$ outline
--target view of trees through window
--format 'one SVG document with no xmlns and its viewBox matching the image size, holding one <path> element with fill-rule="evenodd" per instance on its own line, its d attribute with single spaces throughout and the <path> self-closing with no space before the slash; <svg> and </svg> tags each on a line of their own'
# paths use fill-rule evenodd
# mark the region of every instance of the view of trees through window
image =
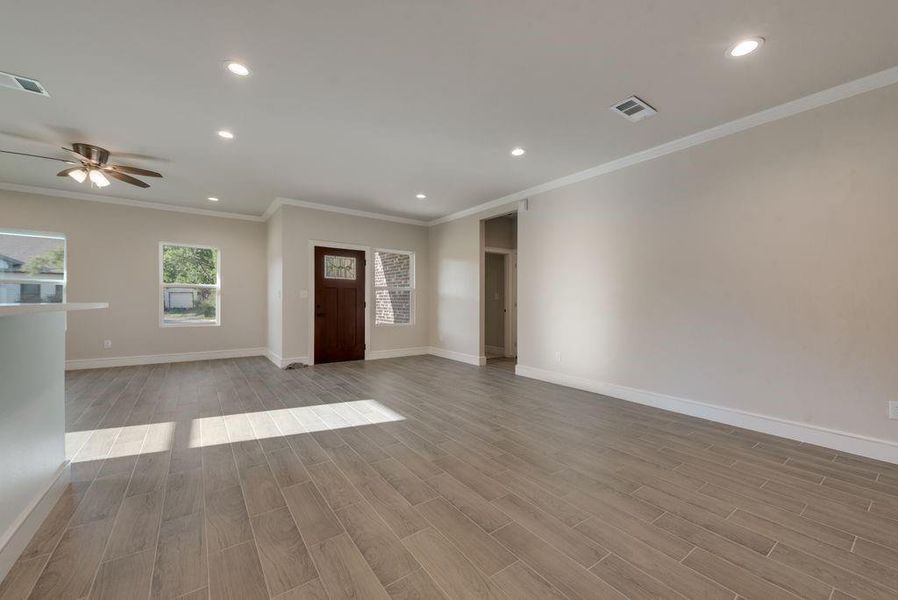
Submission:
<svg viewBox="0 0 898 600">
<path fill-rule="evenodd" d="M 215 285 L 217 277 L 217 251 L 210 248 L 200 248 L 184 246 L 163 246 L 163 283 L 201 284 Z"/>
<path fill-rule="evenodd" d="M 178 325 L 217 324 L 219 320 L 219 251 L 213 248 L 163 244 L 161 252 L 161 262 L 163 325 Z"/>
</svg>

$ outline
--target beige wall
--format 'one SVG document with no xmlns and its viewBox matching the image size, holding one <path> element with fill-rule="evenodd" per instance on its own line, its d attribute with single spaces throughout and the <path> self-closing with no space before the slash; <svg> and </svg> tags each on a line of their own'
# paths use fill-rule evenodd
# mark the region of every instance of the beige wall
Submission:
<svg viewBox="0 0 898 600">
<path fill-rule="evenodd" d="M 892 86 L 531 198 L 529 211 L 519 212 L 519 363 L 525 366 L 885 440 L 898 441 L 898 421 L 887 420 L 887 401 L 898 399 L 898 128 L 898 86 Z"/>
<path fill-rule="evenodd" d="M 517 245 L 517 221 L 515 217 L 502 216 L 484 221 L 484 245 L 487 247 L 509 249 L 516 249 Z"/>
<path fill-rule="evenodd" d="M 473 216 L 433 226 L 429 230 L 430 270 L 432 283 L 431 304 L 432 325 L 430 331 L 430 347 L 475 358 L 481 356 L 479 336 L 480 284 L 480 234 L 479 223 Z"/>
<path fill-rule="evenodd" d="M 77 312 L 69 314 L 66 340 L 66 359 L 70 360 L 264 348 L 266 341 L 266 227 L 263 223 L 12 192 L 0 190 L 0 229 L 24 229 L 65 233 L 67 240 L 67 300 L 72 301 L 106 301 L 111 305 L 105 310 Z M 163 328 L 159 326 L 159 241 L 191 243 L 214 246 L 221 250 L 221 325 L 217 327 L 185 327 Z M 105 339 L 112 340 L 112 349 L 102 348 Z"/>
<path fill-rule="evenodd" d="M 426 347 L 429 319 L 428 235 L 426 227 L 291 206 L 284 206 L 278 210 L 282 217 L 283 297 L 283 342 L 285 359 L 296 359 L 308 357 L 310 352 L 310 329 L 309 306 L 312 301 L 311 268 L 309 240 L 351 244 L 386 249 L 413 251 L 416 258 L 416 313 L 415 324 L 411 326 L 375 326 L 373 316 L 374 307 L 373 296 L 368 288 L 369 328 L 369 352 Z M 309 293 L 308 299 L 301 296 L 302 290 Z"/>
<path fill-rule="evenodd" d="M 427 347 L 430 318 L 427 228 L 418 226 L 288 206 L 277 211 L 267 223 L 214 217 L 4 191 L 0 190 L 0 228 L 61 232 L 67 236 L 68 282 L 67 296 L 70 301 L 109 301 L 109 310 L 71 314 L 67 338 L 67 360 L 97 359 L 196 352 L 267 349 L 278 357 L 297 359 L 308 356 L 308 299 L 301 297 L 301 290 L 309 290 L 309 240 L 365 245 L 373 247 L 416 252 L 416 317 L 414 326 L 375 326 L 371 318 L 369 352 Z M 158 320 L 158 245 L 160 241 L 193 243 L 218 247 L 222 254 L 222 323 L 220 327 L 159 328 Z M 112 349 L 103 349 L 105 338 L 113 341 Z M 371 297 L 368 303 L 373 316 L 374 303 Z"/>
<path fill-rule="evenodd" d="M 479 360 L 484 354 L 485 323 L 484 318 L 484 270 L 485 220 L 517 209 L 517 203 L 511 203 L 463 218 L 429 227 L 430 271 L 432 280 L 430 346 L 446 356 L 471 362 Z"/>
</svg>

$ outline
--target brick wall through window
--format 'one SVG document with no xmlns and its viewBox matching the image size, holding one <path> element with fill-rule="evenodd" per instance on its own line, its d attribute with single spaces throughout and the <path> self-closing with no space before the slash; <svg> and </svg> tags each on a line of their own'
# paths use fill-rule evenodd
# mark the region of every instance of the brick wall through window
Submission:
<svg viewBox="0 0 898 600">
<path fill-rule="evenodd" d="M 384 251 L 375 251 L 374 270 L 375 300 L 375 322 L 382 325 L 395 324 L 410 324 L 412 320 L 413 266 L 413 258 L 411 254 Z"/>
</svg>

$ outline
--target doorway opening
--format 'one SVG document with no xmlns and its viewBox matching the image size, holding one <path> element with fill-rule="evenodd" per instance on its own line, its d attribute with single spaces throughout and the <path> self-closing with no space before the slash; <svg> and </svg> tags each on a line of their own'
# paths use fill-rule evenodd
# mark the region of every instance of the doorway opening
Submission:
<svg viewBox="0 0 898 600">
<path fill-rule="evenodd" d="M 482 319 L 482 356 L 486 356 L 487 366 L 504 367 L 513 371 L 517 355 L 517 213 L 513 212 L 483 221 L 483 269 L 481 309 Z"/>
</svg>

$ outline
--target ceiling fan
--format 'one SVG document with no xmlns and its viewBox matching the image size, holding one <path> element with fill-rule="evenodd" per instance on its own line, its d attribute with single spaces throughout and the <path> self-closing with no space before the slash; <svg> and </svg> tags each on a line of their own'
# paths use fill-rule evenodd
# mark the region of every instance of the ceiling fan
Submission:
<svg viewBox="0 0 898 600">
<path fill-rule="evenodd" d="M 109 151 L 100 147 L 84 143 L 73 143 L 71 148 L 61 148 L 75 155 L 79 162 L 71 160 L 4 150 L 0 150 L 3 153 L 40 158 L 62 162 L 76 166 L 60 171 L 57 175 L 61 177 L 68 176 L 81 183 L 88 179 L 94 185 L 101 188 L 111 185 L 108 177 L 142 188 L 148 188 L 150 185 L 130 175 L 137 175 L 148 177 L 163 177 L 160 173 L 136 167 L 108 163 L 110 156 Z"/>
</svg>

